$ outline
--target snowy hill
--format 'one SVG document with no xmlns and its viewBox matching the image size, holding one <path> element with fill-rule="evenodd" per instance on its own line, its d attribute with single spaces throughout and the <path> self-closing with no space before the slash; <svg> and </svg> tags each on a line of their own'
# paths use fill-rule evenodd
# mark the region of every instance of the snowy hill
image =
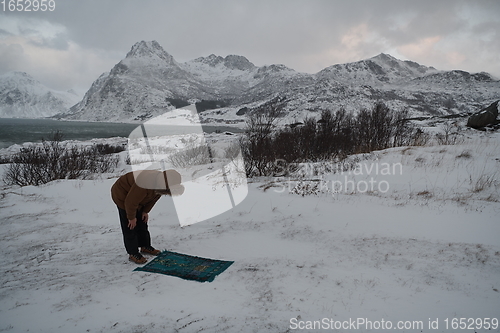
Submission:
<svg viewBox="0 0 500 333">
<path fill-rule="evenodd" d="M 68 92 L 58 91 L 49 88 L 42 84 L 26 73 L 22 72 L 11 72 L 0 76 L 0 117 L 9 118 L 30 118 L 49 117 L 61 112 L 65 111 L 80 100 L 80 97 L 72 91 Z"/>
<path fill-rule="evenodd" d="M 499 98 L 500 92 L 500 82 L 486 73 L 473 74 L 462 71 L 442 71 L 410 61 L 403 61 L 386 54 L 381 54 L 366 60 L 350 63 L 333 65 L 315 74 L 300 73 L 283 65 L 256 66 L 243 56 L 229 55 L 224 58 L 213 54 L 180 64 L 155 41 L 149 42 L 142 41 L 135 44 L 125 58 L 95 81 L 81 102 L 59 117 L 66 119 L 109 121 L 141 121 L 151 118 L 177 106 L 201 100 L 217 101 L 225 109 L 203 112 L 201 118 L 203 122 L 243 121 L 243 117 L 236 114 L 242 107 L 254 107 L 278 96 L 285 99 L 284 107 L 289 119 L 302 117 L 309 114 L 315 114 L 324 109 L 337 109 L 342 107 L 354 113 L 361 108 L 370 107 L 377 101 L 383 101 L 391 107 L 399 109 L 408 109 L 416 115 L 441 115 L 463 112 L 474 112 Z"/>
<path fill-rule="evenodd" d="M 401 147 L 354 156 L 348 161 L 359 165 L 358 171 L 327 172 L 323 162 L 301 176 L 297 174 L 291 179 L 252 179 L 246 200 L 232 210 L 204 222 L 180 228 L 171 199 L 162 197 L 151 212 L 149 226 L 154 247 L 198 256 L 236 261 L 212 283 L 200 283 L 164 275 L 133 271 L 136 265 L 130 262 L 124 249 L 117 211 L 110 197 L 110 188 L 122 171 L 93 180 L 61 180 L 37 187 L 2 187 L 0 191 L 0 238 L 4 256 L 0 271 L 0 331 L 5 332 L 207 332 L 344 332 L 352 330 L 358 332 L 499 332 L 500 276 L 500 223 L 500 198 L 498 172 L 500 139 L 499 134 L 465 130 L 463 143 L 443 146 Z M 469 330 L 457 329 L 461 318 L 466 318 Z M 340 189 L 338 185 L 350 183 L 349 188 Z M 376 189 L 369 190 L 372 181 Z"/>
</svg>

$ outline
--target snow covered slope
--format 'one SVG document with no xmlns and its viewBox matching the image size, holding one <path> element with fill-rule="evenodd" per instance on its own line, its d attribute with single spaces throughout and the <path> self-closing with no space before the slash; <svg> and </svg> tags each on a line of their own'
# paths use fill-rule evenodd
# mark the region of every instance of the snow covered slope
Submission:
<svg viewBox="0 0 500 333">
<path fill-rule="evenodd" d="M 235 261 L 233 265 L 211 283 L 200 283 L 163 275 L 133 271 L 136 265 L 127 261 L 116 208 L 111 200 L 109 191 L 118 174 L 100 179 L 55 181 L 40 187 L 2 188 L 0 192 L 0 237 L 3 259 L 0 269 L 0 331 L 5 332 L 207 332 L 391 332 L 499 332 L 500 278 L 500 197 L 498 175 L 500 136 L 467 130 L 462 145 L 402 147 L 356 156 L 361 169 L 346 173 L 312 172 L 293 179 L 255 179 L 251 182 L 248 197 L 234 209 L 209 220 L 184 228 L 179 227 L 171 199 L 162 198 L 152 210 L 149 223 L 154 247 L 193 255 Z M 308 329 L 316 322 L 339 325 L 350 320 L 360 325 L 348 330 L 340 328 Z M 345 183 L 344 176 L 355 185 L 347 190 L 331 191 L 334 180 Z M 459 318 L 472 319 L 472 330 L 461 330 L 456 328 Z M 371 177 L 376 187 L 385 180 L 389 186 L 365 192 L 364 181 L 369 188 Z M 307 194 L 306 184 L 322 184 L 316 194 Z M 485 330 L 487 317 L 491 328 Z"/>
<path fill-rule="evenodd" d="M 0 76 L 0 117 L 9 118 L 31 118 L 48 117 L 67 110 L 70 107 L 78 102 L 80 98 L 76 93 L 70 92 L 56 91 L 45 86 L 26 73 L 22 72 L 11 72 Z"/>
</svg>

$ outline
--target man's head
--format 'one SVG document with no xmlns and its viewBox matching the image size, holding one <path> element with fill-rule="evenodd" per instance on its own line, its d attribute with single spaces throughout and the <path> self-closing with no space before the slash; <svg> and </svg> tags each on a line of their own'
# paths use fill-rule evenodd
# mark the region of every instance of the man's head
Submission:
<svg viewBox="0 0 500 333">
<path fill-rule="evenodd" d="M 160 188 L 155 189 L 156 193 L 161 195 L 178 196 L 184 194 L 184 187 L 181 183 L 182 179 L 181 175 L 177 171 L 170 169 L 157 174 L 157 184 L 163 184 Z"/>
<path fill-rule="evenodd" d="M 162 195 L 177 196 L 184 194 L 184 187 L 181 183 L 182 179 L 181 175 L 177 171 L 170 169 L 162 172 L 154 170 L 140 170 L 134 171 L 134 175 L 136 180 L 136 184 L 140 187 L 147 189 L 154 190 L 158 194 Z"/>
</svg>

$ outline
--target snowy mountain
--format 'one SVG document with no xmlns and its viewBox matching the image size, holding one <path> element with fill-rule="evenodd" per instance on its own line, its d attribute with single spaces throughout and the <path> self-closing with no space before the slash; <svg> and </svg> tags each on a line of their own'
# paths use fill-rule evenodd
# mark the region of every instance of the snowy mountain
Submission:
<svg viewBox="0 0 500 333">
<path fill-rule="evenodd" d="M 283 84 L 283 76 L 289 77 L 300 74 L 282 65 L 258 67 L 242 56 L 230 55 L 224 58 L 213 54 L 207 57 L 201 57 L 185 63 L 179 63 L 155 41 L 149 42 L 143 41 L 135 44 L 125 58 L 112 68 L 110 72 L 102 75 L 94 83 L 81 102 L 60 117 L 67 119 L 78 119 L 104 121 L 139 121 L 153 117 L 173 108 L 195 101 L 207 100 L 218 101 L 223 105 L 258 101 L 272 96 L 287 86 Z"/>
<path fill-rule="evenodd" d="M 26 73 L 22 72 L 11 72 L 0 76 L 0 117 L 9 118 L 31 118 L 48 117 L 67 110 L 71 106 L 77 103 L 81 98 L 73 91 L 64 92 L 51 89 L 42 84 Z"/>
<path fill-rule="evenodd" d="M 230 55 L 226 56 L 225 58 L 212 54 L 207 57 L 201 57 L 185 63 L 182 66 L 186 72 L 190 73 L 193 77 L 206 87 L 205 89 L 212 92 L 214 98 L 234 98 L 248 89 L 255 84 L 254 74 L 258 68 L 246 58 L 242 56 Z"/>
<path fill-rule="evenodd" d="M 383 53 L 371 58 L 351 63 L 333 65 L 315 74 L 300 73 L 283 65 L 256 66 L 243 56 L 233 55 L 222 57 L 213 54 L 180 64 L 155 41 L 148 42 L 142 41 L 135 44 L 123 60 L 96 80 L 81 102 L 59 117 L 66 119 L 105 121 L 143 121 L 177 107 L 200 100 L 211 101 L 218 109 L 205 111 L 200 115 L 204 122 L 242 122 L 244 118 L 236 112 L 245 106 L 251 108 L 279 96 L 284 100 L 283 106 L 289 118 L 300 118 L 306 115 L 315 114 L 324 109 L 337 109 L 341 107 L 354 113 L 361 108 L 370 107 L 377 101 L 383 101 L 391 107 L 399 109 L 408 109 L 416 115 L 438 115 L 476 111 L 498 99 L 500 94 L 500 82 L 487 73 L 472 74 L 464 71 L 442 71 L 410 61 L 403 61 Z"/>
<path fill-rule="evenodd" d="M 391 83 L 395 84 L 412 80 L 430 73 L 439 72 L 432 67 L 427 67 L 411 61 L 402 61 L 383 53 L 372 58 L 351 63 L 343 64 L 337 64 L 324 69 L 317 74 L 318 79 L 330 77 L 347 85 L 371 85 Z"/>
<path fill-rule="evenodd" d="M 209 97 L 190 74 L 183 70 L 171 55 L 164 51 L 158 43 L 154 42 L 143 42 L 135 44 L 124 59 L 114 66 L 109 73 L 104 73 L 94 82 L 82 101 L 75 105 L 65 114 L 63 118 L 71 119 L 103 121 L 123 121 L 138 120 L 151 117 L 174 107 L 168 102 L 166 98 L 177 98 L 181 96 L 204 96 Z"/>
</svg>

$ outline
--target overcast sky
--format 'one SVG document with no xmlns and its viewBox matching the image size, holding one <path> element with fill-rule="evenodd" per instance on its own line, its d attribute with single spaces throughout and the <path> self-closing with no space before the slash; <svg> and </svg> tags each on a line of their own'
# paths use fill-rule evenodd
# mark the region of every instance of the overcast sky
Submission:
<svg viewBox="0 0 500 333">
<path fill-rule="evenodd" d="M 109 70 L 124 57 L 135 42 L 155 40 L 178 61 L 183 62 L 212 53 L 223 56 L 230 54 L 243 55 L 256 65 L 283 64 L 300 72 L 315 73 L 330 65 L 361 60 L 385 52 L 403 60 L 411 60 L 443 70 L 458 69 L 474 72 L 486 71 L 500 79 L 500 0 L 414 0 L 318 1 L 268 0 L 264 1 L 212 0 L 197 1 L 135 0 L 55 0 L 55 11 L 37 12 L 0 12 L 0 74 L 10 71 L 25 71 L 51 88 L 63 90 L 74 88 L 84 93 L 99 75 Z"/>
</svg>

